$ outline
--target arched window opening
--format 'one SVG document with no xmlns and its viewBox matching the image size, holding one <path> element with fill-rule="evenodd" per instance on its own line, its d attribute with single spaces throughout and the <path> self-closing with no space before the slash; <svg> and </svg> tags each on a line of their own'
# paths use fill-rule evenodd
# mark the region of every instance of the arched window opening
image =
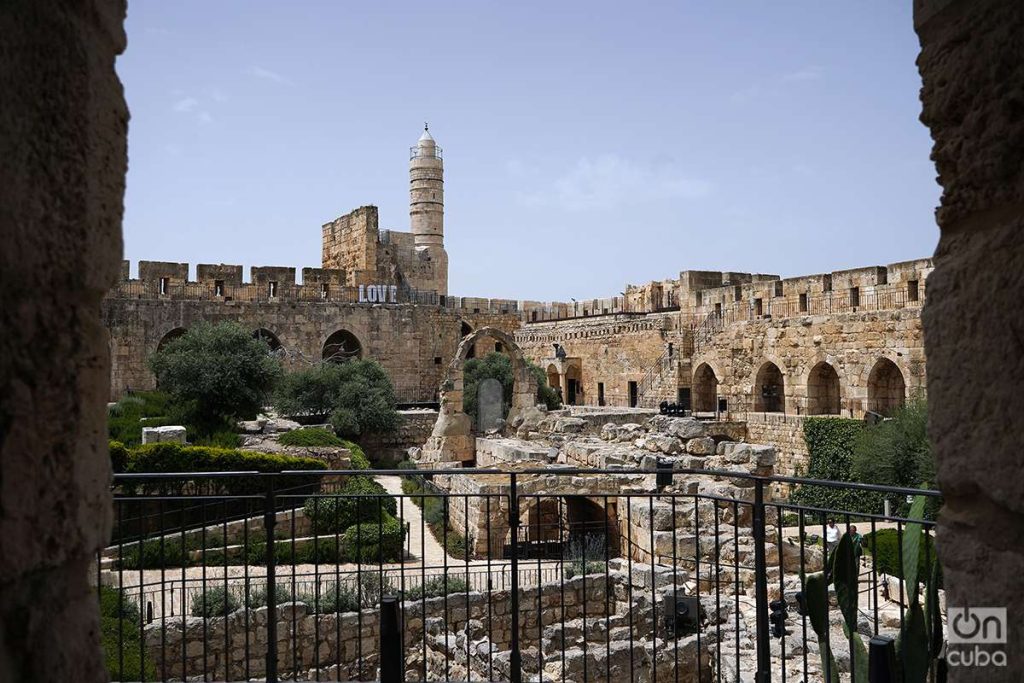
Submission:
<svg viewBox="0 0 1024 683">
<path fill-rule="evenodd" d="M 868 410 L 891 417 L 898 409 L 904 405 L 906 397 L 906 384 L 902 373 L 897 365 L 892 361 L 886 358 L 881 358 L 875 365 L 869 374 L 868 383 Z"/>
<path fill-rule="evenodd" d="M 785 412 L 785 395 L 784 378 L 778 366 L 771 362 L 766 362 L 761 367 L 756 376 L 754 386 L 754 412 Z"/>
<path fill-rule="evenodd" d="M 815 415 L 839 415 L 841 408 L 839 376 L 834 368 L 826 362 L 819 362 L 810 372 L 807 383 L 808 414 Z"/>
<path fill-rule="evenodd" d="M 340 330 L 330 335 L 324 345 L 322 353 L 322 358 L 324 361 L 341 363 L 349 360 L 362 358 L 362 347 L 360 342 L 356 336 L 347 330 Z"/>
<path fill-rule="evenodd" d="M 712 368 L 707 363 L 703 363 L 695 370 L 692 389 L 693 411 L 698 412 L 715 412 L 717 408 L 717 389 L 719 381 Z"/>
</svg>

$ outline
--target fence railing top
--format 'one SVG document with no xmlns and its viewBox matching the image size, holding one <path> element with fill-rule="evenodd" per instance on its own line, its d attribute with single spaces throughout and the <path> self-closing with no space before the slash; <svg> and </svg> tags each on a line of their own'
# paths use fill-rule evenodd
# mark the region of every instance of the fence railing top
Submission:
<svg viewBox="0 0 1024 683">
<path fill-rule="evenodd" d="M 137 481 L 151 479 L 157 480 L 200 479 L 244 476 L 271 479 L 278 477 L 366 476 L 465 476 L 483 475 L 520 476 L 647 475 L 659 474 L 658 469 L 644 468 L 596 468 L 551 467 L 547 468 L 528 468 L 511 470 L 488 468 L 416 469 L 341 469 L 289 470 L 273 473 L 246 471 L 242 472 L 123 473 L 114 475 L 114 482 L 128 480 Z M 748 480 L 764 484 L 781 483 L 861 490 L 902 495 L 923 495 L 931 497 L 941 497 L 941 492 L 931 489 L 899 487 L 862 483 L 813 479 L 776 475 L 764 476 L 738 471 L 682 468 L 671 469 L 671 475 L 687 475 Z"/>
</svg>

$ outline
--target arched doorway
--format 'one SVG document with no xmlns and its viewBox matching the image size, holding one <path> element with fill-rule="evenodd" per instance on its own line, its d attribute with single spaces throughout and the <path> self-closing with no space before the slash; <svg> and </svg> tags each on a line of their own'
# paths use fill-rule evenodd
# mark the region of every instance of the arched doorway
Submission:
<svg viewBox="0 0 1024 683">
<path fill-rule="evenodd" d="M 571 363 L 566 369 L 566 393 L 565 400 L 568 405 L 578 405 L 583 403 L 582 372 L 580 366 Z"/>
<path fill-rule="evenodd" d="M 559 389 L 560 385 L 560 379 L 558 370 L 554 364 L 549 364 L 546 370 L 547 383 L 551 388 Z"/>
<path fill-rule="evenodd" d="M 282 344 L 276 335 L 272 332 L 264 328 L 259 328 L 253 332 L 253 337 L 256 339 L 262 340 L 267 343 L 271 353 L 274 353 L 282 348 Z"/>
<path fill-rule="evenodd" d="M 834 368 L 826 362 L 822 361 L 815 365 L 810 371 L 807 382 L 807 413 L 813 415 L 839 415 L 841 410 L 840 387 L 839 375 Z"/>
<path fill-rule="evenodd" d="M 187 331 L 187 329 L 182 327 L 177 327 L 164 334 L 157 346 L 157 351 L 161 350 L 170 342 L 184 335 Z"/>
<path fill-rule="evenodd" d="M 784 378 L 778 366 L 771 362 L 765 362 L 757 372 L 754 385 L 754 412 L 785 412 L 785 395 Z"/>
<path fill-rule="evenodd" d="M 347 330 L 338 330 L 329 336 L 323 346 L 322 357 L 324 361 L 339 363 L 362 358 L 362 345 L 356 336 Z"/>
<path fill-rule="evenodd" d="M 694 374 L 692 389 L 693 411 L 698 412 L 714 412 L 717 407 L 717 389 L 719 382 L 714 370 L 706 363 L 702 363 L 697 368 Z"/>
<path fill-rule="evenodd" d="M 559 501 L 555 498 L 539 498 L 530 505 L 527 515 L 525 532 L 527 542 L 533 543 L 560 540 L 561 531 L 560 526 L 560 508 Z"/>
<path fill-rule="evenodd" d="M 466 321 L 462 321 L 460 325 L 460 340 L 465 338 L 473 332 L 472 328 Z M 475 344 L 470 346 L 465 359 L 470 359 L 475 358 L 476 354 Z"/>
<path fill-rule="evenodd" d="M 890 417 L 905 403 L 906 391 L 906 384 L 902 373 L 897 365 L 892 361 L 886 358 L 881 358 L 873 367 L 868 378 L 868 410 Z"/>
</svg>

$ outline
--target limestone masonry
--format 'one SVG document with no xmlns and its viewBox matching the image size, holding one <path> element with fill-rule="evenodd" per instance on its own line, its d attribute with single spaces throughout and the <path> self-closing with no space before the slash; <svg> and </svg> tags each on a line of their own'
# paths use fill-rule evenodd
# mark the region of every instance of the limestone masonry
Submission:
<svg viewBox="0 0 1024 683">
<path fill-rule="evenodd" d="M 626 286 L 623 296 L 567 303 L 506 300 L 449 296 L 444 241 L 442 151 L 426 129 L 410 154 L 410 233 L 380 229 L 377 207 L 363 206 L 322 226 L 322 267 L 303 268 L 297 285 L 295 267 L 252 267 L 246 282 L 240 265 L 198 264 L 191 280 L 188 264 L 140 261 L 137 280 L 129 278 L 129 263 L 123 261 L 120 280 L 103 301 L 103 317 L 110 334 L 111 398 L 155 385 L 145 361 L 155 350 L 199 321 L 236 321 L 262 336 L 290 369 L 314 362 L 357 357 L 377 359 L 391 375 L 401 404 L 437 403 L 442 381 L 462 339 L 483 327 L 507 333 L 528 359 L 542 366 L 567 404 L 651 408 L 668 401 L 690 411 L 746 422 L 750 441 L 780 445 L 782 466 L 804 454 L 800 425 L 805 415 L 827 414 L 858 418 L 870 411 L 885 415 L 925 388 L 925 359 L 920 315 L 933 262 L 926 259 L 783 279 L 775 275 L 710 271 L 682 271 L 677 278 Z M 506 348 L 494 335 L 476 335 L 468 356 Z"/>
</svg>

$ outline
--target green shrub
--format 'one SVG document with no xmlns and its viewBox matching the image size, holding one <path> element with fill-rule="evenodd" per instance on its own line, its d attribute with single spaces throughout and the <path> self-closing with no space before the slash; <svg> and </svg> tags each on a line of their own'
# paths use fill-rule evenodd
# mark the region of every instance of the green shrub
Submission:
<svg viewBox="0 0 1024 683">
<path fill-rule="evenodd" d="M 129 457 L 129 452 L 123 443 L 116 441 L 109 441 L 109 449 L 112 471 L 115 473 L 120 473 L 125 471 L 128 465 Z"/>
<path fill-rule="evenodd" d="M 172 443 L 157 443 L 138 447 L 130 452 L 128 473 L 229 472 L 241 472 L 252 471 L 272 473 L 287 470 L 307 470 L 312 471 L 326 469 L 326 464 L 318 459 L 202 446 L 188 446 Z M 266 483 L 252 477 L 240 476 L 207 481 L 209 487 L 216 486 L 220 493 L 234 495 L 244 495 L 264 492 Z M 279 478 L 274 484 L 280 490 L 292 491 L 311 488 L 315 489 L 320 477 L 295 475 Z M 144 488 L 165 491 L 171 486 L 182 486 L 182 482 L 144 483 Z"/>
<path fill-rule="evenodd" d="M 267 606 L 267 602 L 268 592 L 266 586 L 260 587 L 250 587 L 246 595 L 245 603 L 245 607 L 249 609 L 254 609 Z M 297 597 L 293 595 L 289 587 L 281 584 L 275 585 L 275 600 L 277 605 L 298 601 Z"/>
<path fill-rule="evenodd" d="M 901 537 L 897 529 L 885 528 L 864 535 L 862 543 L 865 553 L 873 557 L 875 566 L 879 574 L 884 573 L 902 579 L 904 574 L 900 558 Z M 931 574 L 931 566 L 937 559 L 934 537 L 922 531 L 922 538 L 920 554 L 918 560 L 918 578 L 924 582 Z M 941 564 L 939 570 L 939 589 L 943 586 Z"/>
<path fill-rule="evenodd" d="M 188 554 L 180 535 L 169 535 L 162 539 L 158 538 L 147 539 L 141 543 L 141 549 L 139 542 L 126 543 L 118 547 L 119 553 L 117 561 L 117 566 L 122 569 L 153 569 L 189 566 Z M 213 547 L 210 543 L 208 538 L 208 547 Z"/>
<path fill-rule="evenodd" d="M 308 427 L 286 432 L 280 435 L 279 439 L 279 443 L 286 446 L 309 447 L 342 446 L 343 442 L 334 433 L 322 428 L 314 428 Z"/>
<path fill-rule="evenodd" d="M 312 525 L 318 535 L 344 531 L 353 525 L 361 523 L 376 523 L 382 514 L 394 517 L 397 513 L 397 502 L 394 497 L 389 495 L 381 484 L 369 477 L 360 475 L 349 477 L 337 494 L 325 497 L 311 497 L 306 499 L 304 509 L 305 516 L 310 519 Z"/>
<path fill-rule="evenodd" d="M 854 445 L 863 425 L 860 421 L 840 418 L 815 417 L 804 420 L 804 436 L 810 456 L 807 478 L 845 482 L 855 481 L 852 472 L 852 456 Z M 864 490 L 818 486 L 802 484 L 791 495 L 791 502 L 800 505 L 843 511 L 869 513 L 881 513 L 883 505 L 881 494 Z"/>
<path fill-rule="evenodd" d="M 340 444 L 351 452 L 351 456 L 350 465 L 352 469 L 356 469 L 363 470 L 371 468 L 370 462 L 360 445 L 352 441 L 346 440 L 342 440 Z"/>
<path fill-rule="evenodd" d="M 195 436 L 191 439 L 194 445 L 199 446 L 205 446 L 219 448 L 227 448 L 231 449 L 238 448 L 242 443 L 242 436 L 230 428 L 226 428 L 207 435 L 198 432 L 194 432 Z"/>
<path fill-rule="evenodd" d="M 280 360 L 271 354 L 267 342 L 262 338 L 254 337 L 249 330 L 234 322 L 225 322 L 215 325 L 200 321 L 182 335 L 168 342 L 148 360 L 161 389 L 171 395 L 177 409 L 181 410 L 187 424 L 203 435 L 213 435 L 233 419 L 253 419 L 281 377 L 282 370 Z"/>
<path fill-rule="evenodd" d="M 141 643 L 141 630 L 140 612 L 136 601 L 125 596 L 116 588 L 101 586 L 99 595 L 100 601 L 100 625 L 101 645 L 104 655 L 107 670 L 113 680 L 157 680 L 154 663 L 148 659 L 143 662 L 140 657 Z"/>
<path fill-rule="evenodd" d="M 408 600 L 418 600 L 422 598 L 428 598 L 439 597 L 448 594 L 466 593 L 469 589 L 469 585 L 463 577 L 443 575 L 430 578 L 421 586 L 416 586 L 405 591 L 404 597 Z"/>
<path fill-rule="evenodd" d="M 287 374 L 274 395 L 274 405 L 279 414 L 307 418 L 329 418 L 336 433 L 344 437 L 352 437 L 367 433 L 386 433 L 396 430 L 401 419 L 395 408 L 396 402 L 392 382 L 380 364 L 372 360 L 350 360 L 342 363 L 324 362 L 310 368 Z"/>
<path fill-rule="evenodd" d="M 344 561 L 353 562 L 396 562 L 402 559 L 405 531 L 399 520 L 386 513 L 380 522 L 355 525 L 346 530 L 341 540 L 341 550 Z"/>
<path fill-rule="evenodd" d="M 226 616 L 240 608 L 238 598 L 233 595 L 230 588 L 226 589 L 222 586 L 216 586 L 194 591 L 192 595 L 192 602 L 190 612 L 192 616 L 209 618 Z"/>
<path fill-rule="evenodd" d="M 108 438 L 112 441 L 118 441 L 129 447 L 139 445 L 141 441 L 141 431 L 143 426 L 164 426 L 174 422 L 171 418 L 172 408 L 170 397 L 166 394 L 159 392 L 139 392 L 124 397 L 108 409 Z"/>
</svg>

